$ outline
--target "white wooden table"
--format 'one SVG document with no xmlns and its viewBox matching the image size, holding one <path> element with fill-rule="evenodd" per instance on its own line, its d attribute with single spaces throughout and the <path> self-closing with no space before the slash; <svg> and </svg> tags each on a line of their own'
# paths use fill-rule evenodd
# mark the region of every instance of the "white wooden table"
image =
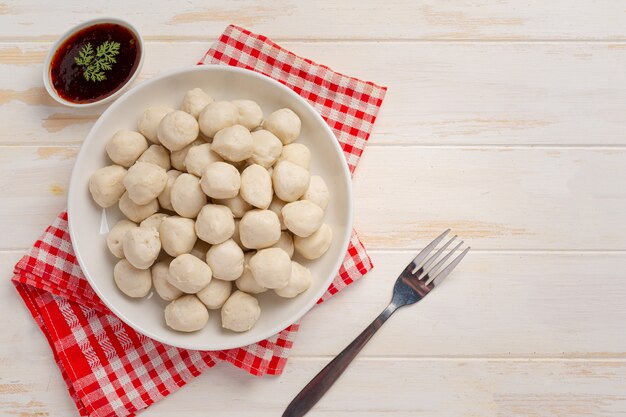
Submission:
<svg viewBox="0 0 626 417">
<path fill-rule="evenodd" d="M 65 207 L 69 176 L 77 150 L 100 110 L 77 111 L 58 106 L 46 95 L 41 82 L 41 63 L 52 41 L 69 26 L 101 14 L 128 18 L 139 26 L 147 40 L 143 80 L 164 70 L 193 64 L 228 23 L 236 23 L 273 38 L 291 50 L 341 71 L 389 86 L 387 98 L 355 179 L 356 225 L 377 267 L 367 278 L 306 316 L 286 372 L 279 378 L 255 378 L 222 364 L 145 412 L 144 416 L 277 416 L 300 388 L 359 332 L 387 302 L 395 276 L 414 253 L 441 230 L 449 225 L 475 249 L 437 292 L 415 308 L 397 313 L 310 416 L 626 416 L 626 7 L 622 1 L 393 1 L 315 2 L 283 1 L 104 1 L 95 5 L 82 1 L 0 0 L 0 262 L 3 280 L 0 289 L 0 416 L 77 416 L 47 344 L 9 283 L 12 267 L 49 222 Z"/>
</svg>

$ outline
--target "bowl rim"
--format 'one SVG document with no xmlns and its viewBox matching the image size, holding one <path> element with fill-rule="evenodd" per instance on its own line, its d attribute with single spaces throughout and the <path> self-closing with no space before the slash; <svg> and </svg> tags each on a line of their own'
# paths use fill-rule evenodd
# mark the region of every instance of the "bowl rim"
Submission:
<svg viewBox="0 0 626 417">
<path fill-rule="evenodd" d="M 120 96 L 136 78 L 140 72 L 144 61 L 145 53 L 145 48 L 144 41 L 137 27 L 130 22 L 116 17 L 99 17 L 101 18 L 90 19 L 72 27 L 63 33 L 53 44 L 50 48 L 44 62 L 43 69 L 43 80 L 44 86 L 50 96 L 56 101 L 64 106 L 76 108 L 85 108 L 97 106 L 110 102 Z M 138 40 L 140 49 L 140 55 L 138 64 L 134 72 L 124 84 L 116 91 L 112 94 L 94 102 L 84 103 L 77 103 L 69 101 L 61 97 L 53 86 L 50 79 L 51 62 L 59 47 L 70 37 L 81 30 L 91 26 L 104 23 L 113 23 L 124 27 L 133 33 Z"/>
<path fill-rule="evenodd" d="M 85 265 L 79 249 L 76 245 L 76 231 L 73 226 L 73 219 L 80 214 L 73 209 L 73 202 L 77 201 L 76 193 L 82 192 L 76 189 L 79 174 L 75 167 L 85 157 L 88 144 L 95 140 L 95 134 L 103 123 L 105 115 L 116 110 L 124 100 L 118 100 L 106 109 L 98 119 L 83 142 L 72 171 L 68 194 L 68 227 L 73 249 L 77 260 L 87 280 L 98 296 L 115 315 L 132 328 L 142 334 L 163 343 L 185 349 L 209 351 L 238 348 L 259 342 L 277 334 L 302 318 L 318 301 L 327 290 L 334 278 L 338 273 L 347 252 L 352 233 L 354 203 L 351 176 L 345 156 L 333 131 L 315 108 L 303 98 L 285 85 L 263 74 L 243 68 L 223 65 L 200 65 L 193 67 L 183 68 L 164 72 L 153 78 L 136 85 L 124 94 L 129 95 L 150 87 L 164 79 L 184 73 L 200 71 L 218 71 L 232 72 L 261 79 L 282 90 L 293 99 L 300 102 L 310 109 L 328 135 L 333 138 L 332 145 L 337 153 L 345 163 L 341 164 L 342 180 L 345 184 L 347 205 L 346 231 L 331 272 L 317 292 L 294 314 L 276 324 L 249 342 L 243 345 L 235 343 L 216 343 L 208 349 L 200 349 L 196 346 L 182 342 L 173 342 L 142 328 L 127 317 L 113 304 L 106 297 L 92 278 Z"/>
</svg>

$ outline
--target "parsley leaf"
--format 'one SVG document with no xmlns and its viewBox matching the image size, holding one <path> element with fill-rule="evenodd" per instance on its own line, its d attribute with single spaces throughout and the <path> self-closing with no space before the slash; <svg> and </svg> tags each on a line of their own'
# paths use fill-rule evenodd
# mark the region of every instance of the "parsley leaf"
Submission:
<svg viewBox="0 0 626 417">
<path fill-rule="evenodd" d="M 99 82 L 107 79 L 104 71 L 112 71 L 113 64 L 117 62 L 115 57 L 119 54 L 120 44 L 119 42 L 106 41 L 97 47 L 95 53 L 92 44 L 88 43 L 81 48 L 78 55 L 74 59 L 77 65 L 84 68 L 83 75 L 86 80 L 92 82 Z"/>
</svg>

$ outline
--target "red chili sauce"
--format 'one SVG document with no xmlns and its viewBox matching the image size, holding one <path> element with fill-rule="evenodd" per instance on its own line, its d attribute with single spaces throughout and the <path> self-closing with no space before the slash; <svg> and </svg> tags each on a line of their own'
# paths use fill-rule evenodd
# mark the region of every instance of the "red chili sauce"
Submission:
<svg viewBox="0 0 626 417">
<path fill-rule="evenodd" d="M 62 98 L 68 101 L 76 103 L 89 103 L 101 100 L 119 90 L 129 79 L 137 69 L 141 54 L 139 41 L 131 31 L 120 25 L 109 23 L 102 23 L 85 28 L 74 34 L 62 43 L 55 53 L 51 61 L 50 76 L 53 87 Z M 87 80 L 84 75 L 86 65 L 81 66 L 77 64 L 76 59 L 85 45 L 91 44 L 94 60 L 96 59 L 97 47 L 107 42 L 119 42 L 119 49 L 115 57 L 115 62 L 110 64 L 112 69 L 100 71 L 106 78 L 99 81 Z"/>
</svg>

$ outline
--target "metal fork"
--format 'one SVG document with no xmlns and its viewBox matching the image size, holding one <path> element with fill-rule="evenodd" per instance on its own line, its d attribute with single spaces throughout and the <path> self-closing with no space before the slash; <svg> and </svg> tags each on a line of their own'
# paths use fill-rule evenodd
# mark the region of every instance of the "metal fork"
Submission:
<svg viewBox="0 0 626 417">
<path fill-rule="evenodd" d="M 281 417 L 302 417 L 318 402 L 344 371 L 375 333 L 398 308 L 416 303 L 426 296 L 435 286 L 442 282 L 462 260 L 470 248 L 465 249 L 445 267 L 443 266 L 461 246 L 463 241 L 458 244 L 436 263 L 437 260 L 456 238 L 456 235 L 450 239 L 430 257 L 428 256 L 451 230 L 447 229 L 429 244 L 409 263 L 398 277 L 395 283 L 391 302 L 365 330 L 309 382 L 292 401 Z"/>
</svg>

